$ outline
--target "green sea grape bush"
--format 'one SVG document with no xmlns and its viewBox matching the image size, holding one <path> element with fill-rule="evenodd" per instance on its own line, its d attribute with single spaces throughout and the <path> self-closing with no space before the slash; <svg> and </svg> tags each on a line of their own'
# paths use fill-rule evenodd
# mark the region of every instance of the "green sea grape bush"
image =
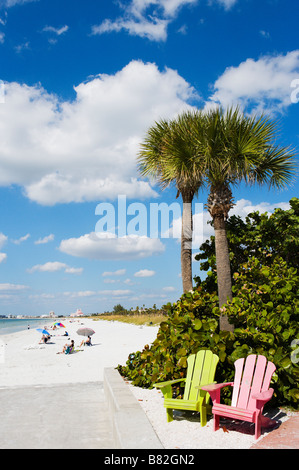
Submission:
<svg viewBox="0 0 299 470">
<path fill-rule="evenodd" d="M 160 325 L 157 337 L 151 346 L 146 345 L 143 350 L 130 354 L 125 366 L 118 365 L 118 371 L 135 385 L 143 387 L 152 387 L 153 383 L 185 377 L 187 364 L 187 357 L 201 349 L 209 349 L 220 357 L 215 378 L 216 382 L 229 382 L 234 380 L 234 363 L 238 358 L 245 357 L 252 353 L 264 355 L 276 365 L 277 369 L 274 375 L 274 394 L 271 404 L 288 405 L 296 408 L 299 402 L 298 382 L 299 376 L 299 364 L 291 360 L 293 351 L 292 344 L 299 335 L 298 321 L 299 317 L 299 306 L 298 293 L 299 277 L 296 269 L 288 266 L 284 260 L 277 258 L 273 261 L 271 267 L 263 265 L 258 259 L 253 258 L 239 268 L 239 272 L 234 273 L 234 299 L 224 307 L 229 318 L 235 327 L 234 332 L 218 331 L 219 317 L 218 298 L 215 293 L 209 293 L 198 287 L 194 292 L 185 294 L 175 303 L 164 306 L 169 316 Z M 223 389 L 223 401 L 227 403 L 231 395 L 231 387 Z M 184 391 L 179 386 L 174 391 L 174 396 L 180 396 Z"/>
<path fill-rule="evenodd" d="M 253 256 L 257 258 L 264 264 L 270 267 L 276 257 L 281 257 L 286 261 L 289 267 L 299 268 L 299 199 L 294 197 L 289 201 L 290 209 L 284 210 L 280 208 L 276 208 L 272 214 L 267 212 L 261 214 L 257 211 L 251 213 L 246 217 L 245 222 L 240 216 L 232 216 L 227 220 L 226 227 L 229 247 L 231 268 L 232 274 L 239 271 L 240 266 Z M 200 251 L 195 257 L 196 261 L 200 261 L 200 270 L 207 272 L 207 277 L 202 281 L 199 277 L 195 277 L 195 282 L 211 292 L 217 290 L 216 262 L 214 237 L 212 236 L 200 246 Z M 236 282 L 233 276 L 232 281 L 232 286 Z"/>
<path fill-rule="evenodd" d="M 245 350 L 247 354 L 253 352 L 264 355 L 277 366 L 274 377 L 275 383 L 275 396 L 280 404 L 285 403 L 295 406 L 299 401 L 299 365 L 292 359 L 293 349 L 291 344 L 299 338 L 299 278 L 297 270 L 293 267 L 288 267 L 286 262 L 281 258 L 275 258 L 271 267 L 262 265 L 258 259 L 253 258 L 244 264 L 238 273 L 234 273 L 235 284 L 233 288 L 234 296 L 233 300 L 227 305 L 230 321 L 235 324 L 235 337 L 234 350 L 231 357 L 237 359 Z"/>
</svg>

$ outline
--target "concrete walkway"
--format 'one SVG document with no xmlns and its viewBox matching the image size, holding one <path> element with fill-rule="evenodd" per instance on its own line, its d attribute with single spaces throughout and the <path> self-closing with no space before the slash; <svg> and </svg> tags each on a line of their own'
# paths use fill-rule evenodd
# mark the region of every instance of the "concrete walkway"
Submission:
<svg viewBox="0 0 299 470">
<path fill-rule="evenodd" d="M 8 387 L 0 387 L 0 449 L 162 449 L 163 447 L 146 415 L 133 395 L 117 371 L 113 368 L 104 368 L 104 381 L 80 383 Z"/>
<path fill-rule="evenodd" d="M 0 388 L 0 449 L 6 449 L 114 449 L 114 442 L 111 423 L 104 395 L 103 382 L 88 383 L 66 384 L 47 386 L 8 387 Z"/>
</svg>

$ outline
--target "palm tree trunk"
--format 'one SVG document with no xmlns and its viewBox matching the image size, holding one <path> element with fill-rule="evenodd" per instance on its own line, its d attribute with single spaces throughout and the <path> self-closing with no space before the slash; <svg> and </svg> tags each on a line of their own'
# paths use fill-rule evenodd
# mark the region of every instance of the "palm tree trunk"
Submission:
<svg viewBox="0 0 299 470">
<path fill-rule="evenodd" d="M 218 214 L 214 219 L 215 239 L 216 262 L 217 268 L 217 277 L 218 289 L 219 305 L 220 309 L 227 301 L 227 299 L 232 299 L 232 291 L 231 274 L 229 254 L 225 220 L 223 215 Z M 220 331 L 233 331 L 234 329 L 233 325 L 229 324 L 228 319 L 224 312 L 222 312 L 220 318 Z"/>
<path fill-rule="evenodd" d="M 183 292 L 188 292 L 193 290 L 192 271 L 192 207 L 193 193 L 189 191 L 181 192 L 183 200 L 182 230 L 181 235 L 181 271 L 183 287 Z"/>
</svg>

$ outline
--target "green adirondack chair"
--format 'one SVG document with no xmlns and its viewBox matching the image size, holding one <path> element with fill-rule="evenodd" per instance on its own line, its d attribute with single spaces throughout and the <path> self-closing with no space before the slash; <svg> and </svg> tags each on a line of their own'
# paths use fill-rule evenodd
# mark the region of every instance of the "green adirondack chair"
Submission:
<svg viewBox="0 0 299 470">
<path fill-rule="evenodd" d="M 167 416 L 167 421 L 170 422 L 173 420 L 173 409 L 195 411 L 200 412 L 200 416 L 201 426 L 205 426 L 207 422 L 207 413 L 211 411 L 211 405 L 209 405 L 209 395 L 204 391 L 195 387 L 206 385 L 213 382 L 217 364 L 219 360 L 218 356 L 207 350 L 201 350 L 196 354 L 190 355 L 187 360 L 187 373 L 186 378 L 168 381 L 154 384 L 153 386 L 161 390 L 164 396 L 164 407 L 166 408 Z M 184 399 L 176 399 L 172 398 L 172 385 L 180 382 L 185 382 Z"/>
</svg>

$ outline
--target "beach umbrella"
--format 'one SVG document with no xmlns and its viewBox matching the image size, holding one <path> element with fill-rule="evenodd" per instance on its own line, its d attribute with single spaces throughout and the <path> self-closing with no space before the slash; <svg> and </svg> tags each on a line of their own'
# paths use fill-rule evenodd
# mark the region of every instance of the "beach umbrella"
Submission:
<svg viewBox="0 0 299 470">
<path fill-rule="evenodd" d="M 95 331 L 90 328 L 84 327 L 86 328 L 81 328 L 77 330 L 77 334 L 79 335 L 86 336 L 91 336 L 96 333 L 95 332 Z"/>
<path fill-rule="evenodd" d="M 58 326 L 64 328 L 66 327 L 62 324 L 63 323 L 57 322 L 53 324 L 55 325 L 53 326 Z"/>
<path fill-rule="evenodd" d="M 45 335 L 49 335 L 50 337 L 50 333 L 44 329 L 37 329 L 35 330 Z"/>
</svg>

